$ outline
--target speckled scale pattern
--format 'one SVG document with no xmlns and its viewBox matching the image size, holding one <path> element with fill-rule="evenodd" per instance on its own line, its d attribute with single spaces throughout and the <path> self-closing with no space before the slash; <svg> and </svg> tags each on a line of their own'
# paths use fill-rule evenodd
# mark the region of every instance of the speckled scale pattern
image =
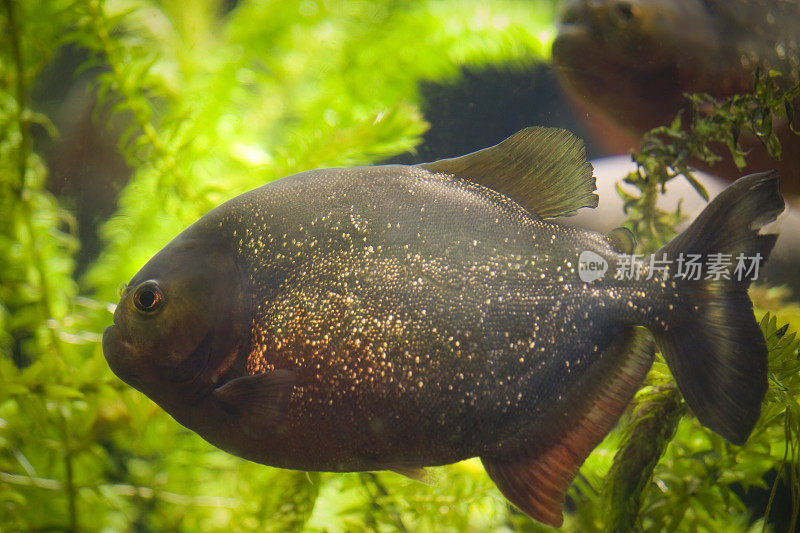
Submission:
<svg viewBox="0 0 800 533">
<path fill-rule="evenodd" d="M 434 175 L 418 167 L 383 166 L 311 171 L 288 177 L 240 196 L 205 217 L 236 244 L 237 262 L 244 280 L 250 330 L 246 369 L 251 374 L 285 368 L 297 370 L 298 379 L 280 432 L 287 447 L 275 446 L 275 463 L 320 470 L 356 470 L 408 464 L 443 464 L 478 455 L 489 456 L 507 453 L 544 430 L 541 412 L 555 412 L 568 395 L 580 394 L 580 380 L 597 378 L 591 372 L 603 349 L 628 325 L 666 321 L 660 312 L 677 299 L 673 286 L 652 280 L 580 282 L 577 271 L 578 254 L 591 249 L 614 263 L 618 257 L 603 236 L 539 220 L 513 201 L 489 189 L 448 175 Z"/>
</svg>

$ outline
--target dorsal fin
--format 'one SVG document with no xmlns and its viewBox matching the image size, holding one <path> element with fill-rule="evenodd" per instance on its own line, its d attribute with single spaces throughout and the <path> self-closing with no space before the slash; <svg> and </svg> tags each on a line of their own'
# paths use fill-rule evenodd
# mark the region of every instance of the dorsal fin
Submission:
<svg viewBox="0 0 800 533">
<path fill-rule="evenodd" d="M 599 198 L 595 193 L 596 185 L 591 164 L 586 161 L 584 142 L 568 131 L 556 128 L 530 127 L 518 132 L 497 145 L 456 158 L 446 159 L 418 165 L 431 172 L 448 174 L 475 182 L 511 198 L 542 219 L 572 215 L 582 207 L 597 207 Z"/>
<path fill-rule="evenodd" d="M 568 488 L 583 462 L 617 422 L 638 389 L 652 363 L 654 350 L 652 335 L 644 328 L 634 327 L 624 333 L 602 353 L 592 372 L 572 389 L 582 391 L 579 399 L 557 407 L 539 423 L 547 427 L 539 442 L 531 443 L 530 449 L 520 451 L 515 455 L 499 458 L 480 457 L 488 474 L 508 500 L 534 519 L 557 528 L 563 523 L 562 510 Z"/>
</svg>

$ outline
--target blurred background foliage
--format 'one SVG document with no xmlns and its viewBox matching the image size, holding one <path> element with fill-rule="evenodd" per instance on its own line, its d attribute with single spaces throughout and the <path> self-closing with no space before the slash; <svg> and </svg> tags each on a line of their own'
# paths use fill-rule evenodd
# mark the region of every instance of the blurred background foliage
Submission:
<svg viewBox="0 0 800 533">
<path fill-rule="evenodd" d="M 311 168 L 372 163 L 415 149 L 427 127 L 420 109 L 420 81 L 453 79 L 463 68 L 500 63 L 513 66 L 547 61 L 554 30 L 554 2 L 545 0 L 284 0 L 278 1 L 2 0 L 0 57 L 0 531 L 533 531 L 546 530 L 508 505 L 475 460 L 435 469 L 437 481 L 430 487 L 392 473 L 327 474 L 286 471 L 246 462 L 213 448 L 119 380 L 107 368 L 99 342 L 122 283 L 182 228 L 222 201 L 278 177 Z M 569 495 L 566 531 L 600 530 L 616 523 L 646 530 L 737 531 L 762 530 L 765 509 L 783 517 L 775 528 L 784 530 L 797 515 L 800 414 L 796 331 L 800 330 L 800 310 L 779 288 L 754 291 L 761 308 L 778 313 L 762 322 L 771 350 L 771 383 L 761 422 L 745 447 L 732 447 L 697 424 L 678 400 L 668 413 L 652 413 L 653 402 L 671 386 L 665 365 L 657 363 L 632 410 L 585 464 Z M 60 132 L 53 123 L 64 89 L 52 85 L 75 84 L 83 105 L 66 110 L 102 138 L 89 155 L 75 127 Z M 90 157 L 98 180 L 80 183 L 77 196 L 58 194 L 70 179 L 69 164 L 87 165 L 80 157 Z M 677 425 L 676 435 L 648 433 L 647 420 L 672 414 Z M 634 468 L 617 449 L 644 447 L 651 466 Z M 614 515 L 608 511 L 621 501 L 636 501 Z"/>
</svg>

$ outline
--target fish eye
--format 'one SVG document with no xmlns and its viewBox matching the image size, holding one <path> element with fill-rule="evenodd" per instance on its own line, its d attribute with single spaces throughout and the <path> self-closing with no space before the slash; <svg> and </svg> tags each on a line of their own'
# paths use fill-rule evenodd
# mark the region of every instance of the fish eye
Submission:
<svg viewBox="0 0 800 533">
<path fill-rule="evenodd" d="M 630 23 L 636 16 L 634 9 L 630 2 L 622 1 L 614 4 L 612 11 L 612 15 L 615 23 L 620 26 L 624 26 Z"/>
<path fill-rule="evenodd" d="M 156 311 L 162 307 L 164 302 L 164 297 L 162 292 L 156 282 L 152 281 L 146 281 L 138 286 L 135 291 L 133 297 L 134 304 L 139 311 L 150 314 Z"/>
</svg>

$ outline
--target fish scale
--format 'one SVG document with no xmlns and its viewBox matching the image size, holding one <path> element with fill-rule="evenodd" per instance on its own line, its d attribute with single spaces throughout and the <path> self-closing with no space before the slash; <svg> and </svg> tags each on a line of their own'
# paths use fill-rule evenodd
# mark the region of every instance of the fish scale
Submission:
<svg viewBox="0 0 800 533">
<path fill-rule="evenodd" d="M 323 420 L 347 416 L 343 405 L 353 405 L 352 422 L 367 427 L 374 417 L 400 418 L 402 414 L 370 409 L 375 402 L 417 399 L 420 418 L 409 422 L 409 428 L 426 427 L 428 412 L 421 408 L 436 400 L 465 404 L 493 440 L 504 432 L 503 423 L 490 424 L 506 414 L 515 419 L 522 412 L 537 412 L 548 398 L 564 394 L 562 375 L 581 368 L 581 353 L 592 354 L 604 349 L 615 335 L 600 321 L 579 314 L 586 301 L 586 286 L 577 278 L 577 255 L 588 248 L 612 259 L 615 254 L 604 239 L 536 219 L 515 203 L 486 188 L 407 167 L 390 166 L 379 169 L 349 169 L 339 180 L 321 172 L 304 174 L 297 190 L 310 214 L 323 206 L 331 210 L 312 225 L 276 237 L 270 250 L 243 242 L 241 261 L 255 272 L 249 293 L 270 295 L 255 304 L 248 369 L 252 374 L 284 367 L 315 368 L 314 382 L 327 377 L 330 386 L 308 396 L 298 391 L 289 406 L 288 420 Z M 279 220 L 286 220 L 297 201 L 265 190 L 230 206 L 236 213 L 237 234 L 246 218 L 238 218 L 249 204 Z M 321 463 L 307 466 L 312 470 L 334 461 L 347 470 L 371 467 L 369 442 L 357 444 L 366 456 L 360 463 L 347 449 L 344 457 L 328 457 L 337 447 L 328 439 L 325 449 L 308 453 Z M 421 432 L 386 434 L 400 463 L 420 453 L 412 440 Z M 597 300 L 611 301 L 615 311 L 622 319 L 633 296 L 613 283 L 615 298 L 606 289 L 594 289 Z M 446 463 L 487 452 L 491 445 L 477 442 L 456 456 L 450 451 L 436 462 Z M 577 338 L 567 355 L 552 350 L 566 330 Z M 258 279 L 258 272 L 290 271 L 284 281 Z M 540 255 L 540 243 L 550 244 L 561 243 L 558 255 Z M 472 211 L 455 231 L 441 222 Z M 360 232 L 352 223 L 353 204 L 363 206 L 357 213 L 366 230 Z M 264 235 L 265 227 L 249 226 L 250 234 Z M 573 356 L 572 369 L 563 365 L 565 356 Z M 381 397 L 365 397 L 365 385 Z M 448 422 L 429 429 L 450 431 Z M 299 246 L 302 241 L 319 243 L 313 247 Z M 470 440 L 460 434 L 456 441 L 466 444 Z M 581 330 L 590 330 L 594 335 L 578 336 Z M 274 265 L 286 260 L 291 266 Z"/>
<path fill-rule="evenodd" d="M 735 443 L 744 441 L 755 423 L 766 386 L 766 349 L 745 291 L 750 280 L 677 280 L 652 277 L 645 261 L 638 269 L 639 279 L 616 279 L 615 271 L 629 259 L 631 241 L 621 229 L 608 237 L 545 220 L 597 205 L 592 172 L 580 141 L 564 130 L 529 128 L 491 148 L 461 157 L 415 166 L 387 166 L 316 170 L 291 176 L 239 196 L 206 214 L 155 255 L 129 283 L 104 338 L 104 352 L 113 371 L 157 402 L 177 420 L 222 449 L 251 460 L 278 467 L 339 472 L 388 469 L 418 477 L 421 468 L 479 456 L 504 495 L 535 519 L 558 526 L 567 487 L 585 458 L 616 423 L 652 363 L 654 338 L 699 420 Z M 783 207 L 774 173 L 745 177 L 715 199 L 685 233 L 659 251 L 657 257 L 675 257 L 684 251 L 769 254 L 775 236 L 759 235 L 757 226 L 775 217 Z M 579 261 L 584 252 L 607 264 L 606 276 L 582 280 Z"/>
</svg>

